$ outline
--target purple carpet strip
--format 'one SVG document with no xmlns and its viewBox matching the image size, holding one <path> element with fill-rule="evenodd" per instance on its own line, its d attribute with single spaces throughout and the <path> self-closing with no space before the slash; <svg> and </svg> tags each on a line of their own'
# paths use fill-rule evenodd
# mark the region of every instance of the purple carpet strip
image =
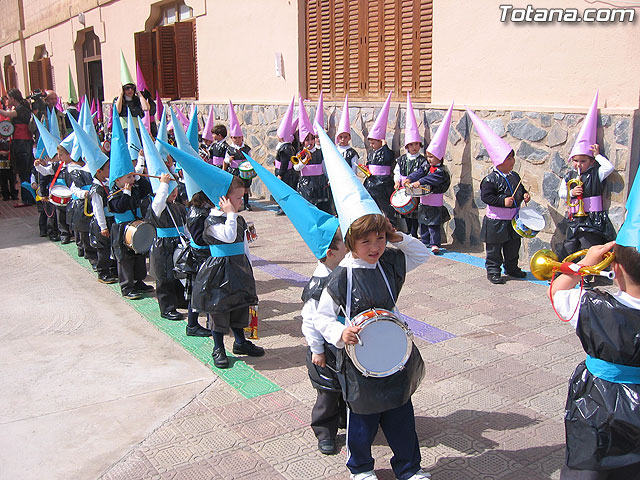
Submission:
<svg viewBox="0 0 640 480">
<path fill-rule="evenodd" d="M 287 281 L 294 286 L 302 288 L 307 284 L 309 277 L 304 276 L 275 263 L 271 262 L 251 254 L 251 260 L 253 267 L 261 270 L 276 278 L 279 278 Z M 438 343 L 455 337 L 455 335 L 425 323 L 403 314 L 401 314 L 402 319 L 405 320 L 415 336 L 429 343 Z"/>
</svg>

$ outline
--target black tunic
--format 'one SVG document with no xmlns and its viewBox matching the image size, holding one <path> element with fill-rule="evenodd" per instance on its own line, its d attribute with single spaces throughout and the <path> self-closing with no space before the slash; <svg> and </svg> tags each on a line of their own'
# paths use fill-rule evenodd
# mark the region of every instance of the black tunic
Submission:
<svg viewBox="0 0 640 480">
<path fill-rule="evenodd" d="M 433 168 L 425 158 L 423 162 L 416 172 L 412 173 L 409 177 L 410 181 L 419 181 L 421 185 L 429 185 L 431 188 L 431 193 L 438 194 L 444 194 L 448 189 L 451 182 L 451 175 L 447 168 L 441 164 Z M 421 203 L 418 208 L 419 216 L 419 223 L 426 225 L 440 225 L 450 220 L 450 215 L 445 206 L 435 206 L 425 205 Z"/>
<path fill-rule="evenodd" d="M 513 207 L 505 207 L 504 199 L 513 195 L 511 189 L 516 187 L 520 181 L 519 175 L 514 171 L 509 172 L 506 176 L 509 182 L 499 173 L 495 169 L 482 180 L 480 187 L 481 191 L 481 200 L 488 205 L 496 207 L 516 209 L 524 199 L 524 194 L 526 191 L 521 184 L 514 197 L 515 203 Z M 511 220 L 502 220 L 489 218 L 485 215 L 482 226 L 481 233 L 481 237 L 485 243 L 504 243 L 514 238 L 519 236 L 513 229 Z"/>
<path fill-rule="evenodd" d="M 141 219 L 140 204 L 140 196 L 137 184 L 133 184 L 130 195 L 125 194 L 121 191 L 114 194 L 108 201 L 109 210 L 116 214 L 125 214 L 129 213 L 133 215 L 134 219 Z M 124 237 L 126 226 L 131 222 L 129 221 L 118 223 L 117 221 L 113 223 L 111 230 L 111 238 L 113 253 L 117 260 L 121 262 L 124 255 L 130 256 L 135 254 L 124 245 Z M 119 190 L 114 184 L 114 191 Z"/>
<path fill-rule="evenodd" d="M 640 465 L 640 384 L 615 383 L 593 376 L 582 361 L 571 376 L 565 412 L 565 420 L 567 451 L 567 464 L 570 468 L 585 470 L 606 470 L 634 464 Z M 579 317 L 576 332 L 586 353 L 591 356 L 612 363 L 640 368 L 640 311 L 626 306 L 609 294 L 595 290 L 586 292 L 581 301 Z"/>
<path fill-rule="evenodd" d="M 245 162 L 246 160 L 245 155 L 244 157 L 243 152 L 249 154 L 251 148 L 245 144 L 241 147 L 237 147 L 236 145 L 228 145 L 227 152 L 233 162 L 234 161 Z M 230 162 L 227 171 L 232 174 L 239 177 L 240 169 L 236 167 L 232 167 Z M 249 188 L 252 183 L 252 179 L 242 179 L 244 183 L 245 188 Z"/>
<path fill-rule="evenodd" d="M 354 164 L 357 160 L 358 156 L 356 150 L 351 147 L 350 147 L 342 153 L 343 156 L 350 168 L 354 168 Z"/>
<path fill-rule="evenodd" d="M 312 363 L 312 353 L 310 348 L 308 348 L 306 361 L 309 377 L 313 387 L 319 390 L 335 392 L 341 392 L 340 385 L 336 372 L 336 357 L 337 349 L 325 341 L 324 348 L 325 359 L 327 366 L 321 367 Z M 312 276 L 304 288 L 301 297 L 304 303 L 312 299 L 318 302 L 329 277 L 318 277 Z"/>
<path fill-rule="evenodd" d="M 276 161 L 280 162 L 280 168 L 275 168 L 275 175 L 280 177 L 284 182 L 292 188 L 296 190 L 299 179 L 299 174 L 294 168 L 289 168 L 291 157 L 296 155 L 296 151 L 292 144 L 287 142 L 281 144 L 276 153 Z"/>
<path fill-rule="evenodd" d="M 85 203 L 86 201 L 88 214 L 92 214 L 92 208 L 90 198 L 85 199 L 73 198 L 67 205 L 67 221 L 72 230 L 79 232 L 89 232 L 89 224 L 91 220 L 91 215 L 87 216 L 84 212 Z M 90 172 L 82 169 L 76 169 L 68 173 L 68 177 L 70 180 L 70 185 L 75 183 L 75 186 L 84 190 L 89 190 L 93 182 L 93 178 Z"/>
<path fill-rule="evenodd" d="M 223 313 L 257 304 L 258 300 L 252 267 L 244 252 L 241 254 L 218 257 L 210 256 L 206 259 L 199 269 L 193 284 L 192 306 L 194 310 L 211 314 Z M 206 221 L 203 239 L 208 245 L 231 245 L 218 239 L 207 233 L 206 226 L 225 223 L 226 216 L 209 215 Z M 243 244 L 246 230 L 246 221 L 238 215 L 236 237 L 234 242 Z"/>
<path fill-rule="evenodd" d="M 89 227 L 89 238 L 91 246 L 95 248 L 109 248 L 111 245 L 111 239 L 102 235 L 100 227 L 94 215 L 91 219 Z M 107 228 L 110 232 L 114 222 L 114 218 L 112 213 L 108 211 L 108 189 L 104 186 L 93 183 L 91 187 L 90 194 L 92 198 L 96 195 L 100 196 L 105 210 L 105 217 L 107 224 Z"/>
<path fill-rule="evenodd" d="M 410 358 L 403 369 L 387 377 L 365 377 L 355 367 L 343 348 L 337 350 L 337 368 L 344 398 L 350 409 L 359 414 L 377 413 L 402 406 L 408 401 L 419 385 L 424 374 L 424 365 L 418 349 L 414 345 Z M 391 297 L 379 269 L 357 268 L 352 269 L 352 297 L 350 314 L 352 318 L 360 313 L 373 308 L 381 308 L 393 311 L 399 293 L 403 285 L 406 274 L 406 263 L 404 253 L 397 249 L 387 248 L 379 261 L 388 281 L 393 297 Z M 345 267 L 339 266 L 330 274 L 326 288 L 333 301 L 346 311 L 347 271 Z"/>
<path fill-rule="evenodd" d="M 325 172 L 324 171 L 319 175 L 314 175 L 304 176 L 302 170 L 298 182 L 297 189 L 301 196 L 312 204 L 317 206 L 320 204 L 328 202 L 329 198 L 329 189 L 328 180 Z M 307 165 L 323 165 L 323 158 L 322 151 L 317 147 L 311 154 L 311 158 Z"/>
<path fill-rule="evenodd" d="M 568 221 L 567 230 L 567 241 L 571 241 L 583 233 L 592 233 L 601 235 L 603 244 L 616 238 L 615 230 L 608 216 L 607 211 L 603 211 L 587 212 L 588 216 L 584 217 L 576 217 L 575 215 Z M 581 174 L 580 178 L 583 183 L 583 197 L 602 196 L 604 191 L 604 182 L 601 182 L 598 174 L 599 164 L 596 162 L 593 166 Z M 566 182 L 577 177 L 577 171 L 572 170 L 564 177 Z M 571 198 L 572 203 L 575 203 L 576 198 Z"/>
<path fill-rule="evenodd" d="M 209 147 L 209 156 L 213 165 L 212 157 L 217 157 L 222 159 L 223 161 L 228 149 L 228 145 L 224 140 L 219 142 L 213 142 Z M 217 165 L 215 166 L 221 167 L 221 165 Z"/>
<path fill-rule="evenodd" d="M 393 170 L 395 165 L 394 152 L 385 144 L 379 149 L 368 154 L 367 161 L 367 165 L 376 165 L 387 166 L 389 169 L 389 175 L 372 175 L 366 178 L 363 184 L 378 206 L 387 217 L 394 222 L 398 214 L 390 205 L 390 198 L 393 193 L 394 189 Z"/>
<path fill-rule="evenodd" d="M 150 261 L 156 278 L 173 279 L 174 273 L 173 254 L 181 240 L 178 236 L 172 237 L 162 237 L 158 234 L 152 244 L 150 252 Z M 155 213 L 152 207 L 148 208 L 146 217 L 157 229 L 168 228 L 172 228 L 184 226 L 186 217 L 186 210 L 184 206 L 175 202 L 169 203 L 168 201 L 165 208 L 159 217 Z M 169 214 L 168 209 L 170 209 L 173 220 Z"/>
<path fill-rule="evenodd" d="M 402 177 L 409 178 L 409 175 L 413 173 L 420 168 L 420 167 L 426 160 L 424 156 L 420 154 L 415 158 L 410 158 L 405 154 L 404 154 L 397 158 L 397 164 L 399 168 L 399 172 Z M 418 219 L 418 209 L 416 209 L 408 214 L 403 214 L 403 217 L 413 219 Z M 402 186 L 402 178 L 400 183 Z"/>
</svg>

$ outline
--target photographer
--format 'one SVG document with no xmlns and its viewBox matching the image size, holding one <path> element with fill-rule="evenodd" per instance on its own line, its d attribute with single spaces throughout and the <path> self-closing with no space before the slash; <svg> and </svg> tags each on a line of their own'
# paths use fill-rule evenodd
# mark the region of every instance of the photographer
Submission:
<svg viewBox="0 0 640 480">
<path fill-rule="evenodd" d="M 13 138 L 11 144 L 11 163 L 13 170 L 19 177 L 20 183 L 25 182 L 30 183 L 30 172 L 33 166 L 33 135 L 29 129 L 29 125 L 31 117 L 31 111 L 29 103 L 23 98 L 20 91 L 14 88 L 8 91 L 8 103 L 10 110 L 0 110 L 0 115 L 10 118 L 14 128 Z M 18 187 L 18 203 L 13 206 L 17 207 L 29 206 L 22 200 L 22 189 Z"/>
</svg>

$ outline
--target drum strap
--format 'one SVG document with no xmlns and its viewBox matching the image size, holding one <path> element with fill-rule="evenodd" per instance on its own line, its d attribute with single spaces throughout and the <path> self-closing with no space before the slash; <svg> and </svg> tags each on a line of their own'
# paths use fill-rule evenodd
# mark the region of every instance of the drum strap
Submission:
<svg viewBox="0 0 640 480">
<path fill-rule="evenodd" d="M 350 261 L 347 267 L 347 281 L 346 304 L 346 311 L 344 311 L 346 320 L 350 326 L 353 325 L 351 321 L 351 311 L 352 289 L 352 266 Z M 400 317 L 399 311 L 396 306 L 396 300 L 393 294 L 389 283 L 386 275 L 379 262 L 378 262 L 377 266 L 387 287 L 389 293 L 394 303 L 393 312 Z"/>
<path fill-rule="evenodd" d="M 62 168 L 64 166 L 64 162 L 60 161 L 59 166 L 55 174 L 49 187 L 50 190 L 53 186 L 54 186 Z M 66 187 L 66 182 L 65 185 Z"/>
</svg>

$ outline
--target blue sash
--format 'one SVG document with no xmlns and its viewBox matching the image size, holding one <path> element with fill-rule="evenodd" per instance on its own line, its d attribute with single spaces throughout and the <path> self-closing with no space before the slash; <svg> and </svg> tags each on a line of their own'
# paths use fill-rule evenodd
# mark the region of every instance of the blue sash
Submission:
<svg viewBox="0 0 640 480">
<path fill-rule="evenodd" d="M 104 206 L 106 207 L 103 207 L 105 217 L 114 217 L 114 214 L 109 210 L 108 206 Z"/>
<path fill-rule="evenodd" d="M 30 183 L 25 181 L 21 183 L 22 188 L 26 189 L 31 195 L 33 198 L 34 203 L 36 198 L 36 193 L 34 189 L 32 187 Z"/>
<path fill-rule="evenodd" d="M 640 384 L 640 367 L 636 367 L 617 364 L 609 362 L 587 355 L 585 364 L 589 372 L 594 376 L 613 383 Z"/>
<path fill-rule="evenodd" d="M 244 246 L 244 242 L 239 242 L 235 243 L 229 243 L 223 244 L 209 245 L 211 256 L 216 257 L 222 257 L 229 256 L 240 255 L 245 253 Z"/>
<path fill-rule="evenodd" d="M 190 239 L 190 246 L 193 248 L 201 250 L 204 250 L 208 248 L 208 246 L 202 246 L 197 244 L 192 240 L 194 239 Z"/>
<path fill-rule="evenodd" d="M 126 223 L 135 220 L 136 218 L 131 210 L 128 211 L 123 213 L 118 213 L 114 212 L 113 215 L 115 219 L 116 223 Z M 136 214 L 139 219 L 141 217 L 141 213 L 140 208 L 136 208 Z"/>
<path fill-rule="evenodd" d="M 156 230 L 158 238 L 173 238 L 177 237 L 182 233 L 184 233 L 184 229 L 183 226 L 179 226 L 177 229 L 174 227 L 161 228 L 157 227 Z"/>
<path fill-rule="evenodd" d="M 62 178 L 57 178 L 55 184 L 67 187 L 67 185 L 64 179 Z"/>
</svg>

